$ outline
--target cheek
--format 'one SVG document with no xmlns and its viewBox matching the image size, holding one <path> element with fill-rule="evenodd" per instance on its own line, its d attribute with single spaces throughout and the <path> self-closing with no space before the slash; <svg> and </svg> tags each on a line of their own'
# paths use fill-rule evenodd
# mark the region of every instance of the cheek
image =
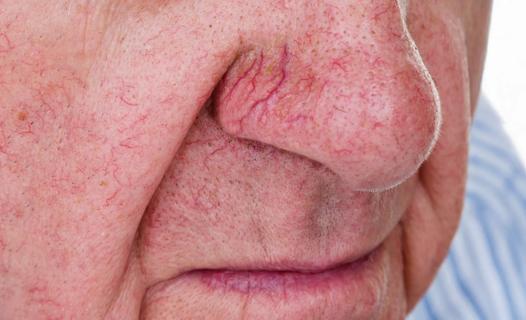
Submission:
<svg viewBox="0 0 526 320">
<path fill-rule="evenodd" d="M 366 23 L 357 18 L 345 20 L 345 27 L 331 21 L 331 33 L 322 32 L 317 29 L 303 31 L 285 44 L 266 49 L 254 49 L 241 56 L 225 76 L 216 93 L 215 100 L 217 120 L 226 132 L 234 136 L 262 142 L 304 156 L 321 163 L 343 178 L 353 190 L 382 190 L 398 184 L 415 172 L 434 146 L 440 126 L 440 103 L 433 83 L 413 46 L 397 8 L 386 8 L 384 23 L 374 24 L 369 31 L 354 26 Z"/>
<path fill-rule="evenodd" d="M 451 240 L 454 236 L 462 209 L 467 162 L 468 136 L 471 104 L 470 99 L 470 81 L 463 24 L 454 16 L 458 13 L 444 9 L 443 3 L 434 3 L 414 2 L 409 17 L 411 31 L 414 36 L 426 63 L 435 81 L 442 100 L 443 122 L 440 138 L 432 154 L 421 169 L 419 175 L 419 186 L 415 195 L 411 209 L 407 212 L 403 221 L 404 233 L 405 278 L 410 308 L 415 304 L 428 287 L 446 254 Z"/>
</svg>

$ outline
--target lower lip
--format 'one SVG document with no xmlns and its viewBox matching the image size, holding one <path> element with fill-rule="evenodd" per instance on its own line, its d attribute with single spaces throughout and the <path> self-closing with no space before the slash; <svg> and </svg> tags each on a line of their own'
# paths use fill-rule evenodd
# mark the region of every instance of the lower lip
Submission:
<svg viewBox="0 0 526 320">
<path fill-rule="evenodd" d="M 371 260 L 371 256 L 369 255 L 359 260 L 334 268 L 319 272 L 274 271 L 245 271 L 223 270 L 198 271 L 201 280 L 205 285 L 211 289 L 217 289 L 237 292 L 243 294 L 254 294 L 259 293 L 263 294 L 288 296 L 292 293 L 326 290 L 330 290 L 336 283 L 341 283 L 350 276 L 358 277 L 361 269 Z"/>
</svg>

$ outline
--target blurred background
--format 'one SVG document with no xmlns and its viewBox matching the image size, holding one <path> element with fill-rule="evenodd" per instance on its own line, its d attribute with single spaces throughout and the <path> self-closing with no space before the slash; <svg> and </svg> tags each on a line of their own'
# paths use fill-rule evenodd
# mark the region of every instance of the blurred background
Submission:
<svg viewBox="0 0 526 320">
<path fill-rule="evenodd" d="M 489 40 L 489 45 L 485 73 L 482 86 L 482 91 L 502 118 L 505 129 L 511 138 L 523 162 L 526 163 L 526 16 L 526 0 L 494 0 L 492 22 Z"/>
</svg>

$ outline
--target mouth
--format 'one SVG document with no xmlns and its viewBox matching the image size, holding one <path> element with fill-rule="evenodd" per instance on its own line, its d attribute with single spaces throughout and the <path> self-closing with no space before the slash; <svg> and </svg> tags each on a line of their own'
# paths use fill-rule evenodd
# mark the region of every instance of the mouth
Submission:
<svg viewBox="0 0 526 320">
<path fill-rule="evenodd" d="M 302 262 L 296 264 L 292 261 L 278 264 L 257 264 L 223 268 L 191 270 L 169 280 L 164 281 L 151 288 L 143 301 L 144 311 L 147 315 L 178 307 L 187 308 L 197 308 L 194 312 L 215 312 L 228 309 L 224 315 L 217 315 L 217 319 L 236 319 L 237 310 L 242 310 L 248 319 L 307 319 L 325 309 L 323 318 L 332 319 L 375 319 L 385 308 L 385 300 L 391 288 L 389 279 L 395 271 L 390 268 L 398 242 L 387 239 L 378 246 L 355 259 L 328 264 L 322 261 L 308 260 L 309 264 Z"/>
<path fill-rule="evenodd" d="M 336 285 L 344 283 L 351 278 L 359 276 L 361 271 L 371 266 L 376 261 L 382 246 L 378 246 L 373 250 L 360 257 L 349 262 L 344 262 L 319 268 L 317 262 L 311 263 L 312 267 L 307 267 L 303 264 L 288 263 L 276 265 L 270 265 L 260 264 L 250 269 L 228 269 L 198 270 L 190 272 L 211 290 L 231 291 L 247 295 L 259 294 L 275 296 L 280 295 L 286 298 L 293 294 L 330 290 Z"/>
</svg>

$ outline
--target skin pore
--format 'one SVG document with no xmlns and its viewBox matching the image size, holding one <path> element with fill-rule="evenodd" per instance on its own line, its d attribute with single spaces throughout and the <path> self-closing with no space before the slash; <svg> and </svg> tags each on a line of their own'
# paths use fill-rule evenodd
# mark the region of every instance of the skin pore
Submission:
<svg viewBox="0 0 526 320">
<path fill-rule="evenodd" d="M 469 126 L 478 96 L 491 1 L 397 1 L 393 0 L 267 1 L 65 1 L 7 0 L 0 5 L 0 287 L 0 319 L 400 319 L 415 305 L 431 282 L 446 253 L 459 221 L 464 192 Z"/>
</svg>

